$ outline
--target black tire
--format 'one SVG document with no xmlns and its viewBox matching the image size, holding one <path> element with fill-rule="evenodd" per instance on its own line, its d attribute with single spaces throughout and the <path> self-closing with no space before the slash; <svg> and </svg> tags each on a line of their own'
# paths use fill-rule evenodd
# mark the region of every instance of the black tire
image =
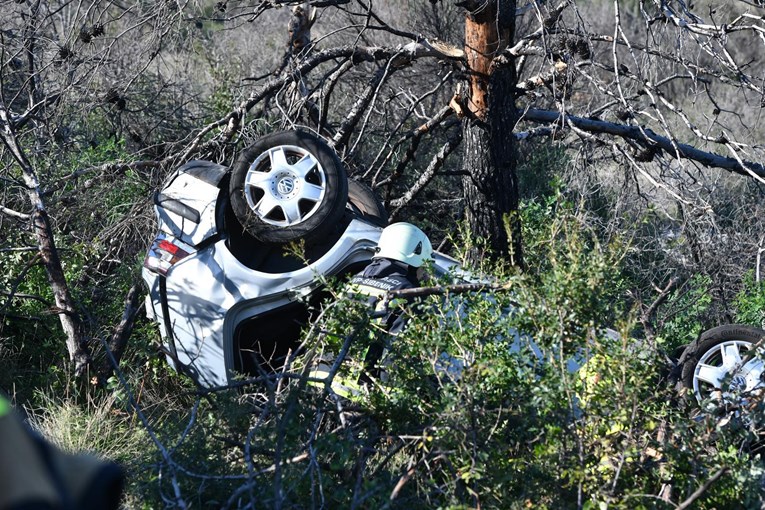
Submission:
<svg viewBox="0 0 765 510">
<path fill-rule="evenodd" d="M 386 226 L 388 223 L 388 214 L 384 206 L 379 198 L 372 188 L 363 183 L 350 179 L 348 180 L 348 201 L 360 216 L 380 226 Z"/>
<path fill-rule="evenodd" d="M 318 137 L 304 131 L 285 131 L 267 135 L 240 153 L 233 165 L 229 190 L 230 202 L 235 215 L 245 230 L 261 241 L 274 244 L 283 244 L 301 239 L 310 240 L 323 236 L 338 224 L 343 213 L 348 199 L 348 181 L 344 167 L 333 150 Z"/>
<path fill-rule="evenodd" d="M 744 363 L 740 363 L 749 351 L 765 337 L 765 331 L 754 327 L 743 325 L 724 325 L 713 328 L 702 333 L 697 340 L 688 345 L 679 362 L 682 368 L 681 377 L 681 384 L 694 394 L 697 400 L 701 401 L 712 396 L 715 391 L 727 392 L 733 389 L 748 391 L 762 386 L 761 376 L 764 372 L 765 364 L 756 356 Z"/>
</svg>

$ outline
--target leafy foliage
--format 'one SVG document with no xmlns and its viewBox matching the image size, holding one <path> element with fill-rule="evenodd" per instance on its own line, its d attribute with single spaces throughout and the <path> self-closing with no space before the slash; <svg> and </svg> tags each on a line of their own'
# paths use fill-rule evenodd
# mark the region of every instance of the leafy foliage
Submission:
<svg viewBox="0 0 765 510">
<path fill-rule="evenodd" d="M 520 275 L 499 266 L 489 275 L 506 286 L 504 290 L 437 295 L 398 305 L 408 317 L 408 327 L 396 338 L 381 336 L 363 303 L 344 295 L 341 283 L 330 284 L 334 293 L 317 322 L 305 334 L 305 348 L 280 371 L 245 380 L 237 389 L 199 394 L 184 391 L 177 376 L 174 398 L 166 395 L 167 368 L 158 364 L 154 373 L 135 365 L 129 388 L 117 383 L 103 407 L 128 410 L 112 414 L 116 429 L 137 421 L 124 396 L 139 395 L 156 438 L 166 446 L 167 456 L 150 447 L 152 462 L 142 455 L 130 466 L 132 482 L 128 498 L 147 507 L 162 506 L 163 497 L 216 508 L 275 507 L 312 508 L 603 508 L 673 508 L 714 477 L 713 483 L 693 502 L 695 508 L 760 508 L 763 471 L 752 422 L 698 413 L 661 382 L 662 359 L 656 350 L 631 336 L 636 329 L 634 314 L 615 305 L 622 291 L 620 263 L 624 246 L 600 244 L 589 231 L 578 228 L 583 219 L 563 202 L 549 203 L 555 213 L 544 232 L 538 232 L 530 260 L 539 260 L 541 269 Z M 331 381 L 307 378 L 318 358 L 345 357 L 335 380 L 357 378 L 368 343 L 376 338 L 389 341 L 380 376 L 347 399 L 335 395 Z M 130 437 L 133 445 L 147 441 L 138 429 Z M 73 423 L 58 426 L 85 435 Z M 59 404 L 47 400 L 46 407 L 55 410 Z"/>
<path fill-rule="evenodd" d="M 761 281 L 756 281 L 753 272 L 745 274 L 743 287 L 735 300 L 736 312 L 736 321 L 740 323 L 755 325 L 762 327 L 765 323 L 765 284 Z"/>
<path fill-rule="evenodd" d="M 660 335 L 665 342 L 668 351 L 689 343 L 695 339 L 705 329 L 703 320 L 711 302 L 709 287 L 711 279 L 705 275 L 697 275 L 692 277 L 685 288 L 673 293 L 664 308 Z"/>
</svg>

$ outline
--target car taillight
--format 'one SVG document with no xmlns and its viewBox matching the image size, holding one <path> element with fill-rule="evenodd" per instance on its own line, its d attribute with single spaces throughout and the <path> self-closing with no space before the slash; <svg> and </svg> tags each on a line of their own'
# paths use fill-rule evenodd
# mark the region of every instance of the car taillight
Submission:
<svg viewBox="0 0 765 510">
<path fill-rule="evenodd" d="M 164 234 L 159 234 L 152 244 L 148 251 L 144 261 L 144 267 L 161 275 L 165 275 L 172 266 L 195 251 L 193 248 L 177 239 L 168 236 Z"/>
<path fill-rule="evenodd" d="M 177 246 L 166 240 L 159 241 L 158 247 L 160 250 L 168 252 L 173 255 L 179 254 L 177 253 L 181 252 L 185 252 Z"/>
</svg>

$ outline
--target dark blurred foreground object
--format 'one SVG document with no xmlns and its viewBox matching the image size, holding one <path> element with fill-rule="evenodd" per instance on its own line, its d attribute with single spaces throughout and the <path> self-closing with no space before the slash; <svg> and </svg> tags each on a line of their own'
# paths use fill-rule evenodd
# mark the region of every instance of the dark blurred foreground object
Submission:
<svg viewBox="0 0 765 510">
<path fill-rule="evenodd" d="M 0 510 L 118 510 L 124 481 L 124 473 L 119 465 L 84 454 L 67 454 L 52 446 L 23 423 L 5 398 L 0 395 Z"/>
</svg>

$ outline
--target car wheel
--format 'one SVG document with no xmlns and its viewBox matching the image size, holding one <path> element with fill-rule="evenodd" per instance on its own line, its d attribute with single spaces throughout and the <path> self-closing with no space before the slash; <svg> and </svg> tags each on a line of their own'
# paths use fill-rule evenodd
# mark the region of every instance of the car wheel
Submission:
<svg viewBox="0 0 765 510">
<path fill-rule="evenodd" d="M 363 183 L 350 179 L 348 180 L 348 200 L 352 207 L 363 217 L 381 226 L 386 226 L 388 223 L 388 214 L 384 206 L 379 198 L 372 188 Z"/>
<path fill-rule="evenodd" d="M 683 386 L 691 390 L 699 402 L 709 398 L 722 399 L 736 403 L 741 400 L 742 396 L 765 387 L 765 362 L 753 351 L 765 336 L 765 330 L 743 325 L 724 325 L 709 330 L 701 334 L 699 338 L 688 346 L 680 361 L 682 365 L 681 379 Z"/>
<path fill-rule="evenodd" d="M 322 236 L 339 222 L 348 198 L 348 184 L 345 169 L 334 151 L 318 137 L 304 131 L 284 131 L 265 136 L 240 154 L 233 165 L 229 190 L 231 206 L 238 220 L 249 233 L 263 242 L 280 244 L 302 239 L 308 240 Z"/>
</svg>

